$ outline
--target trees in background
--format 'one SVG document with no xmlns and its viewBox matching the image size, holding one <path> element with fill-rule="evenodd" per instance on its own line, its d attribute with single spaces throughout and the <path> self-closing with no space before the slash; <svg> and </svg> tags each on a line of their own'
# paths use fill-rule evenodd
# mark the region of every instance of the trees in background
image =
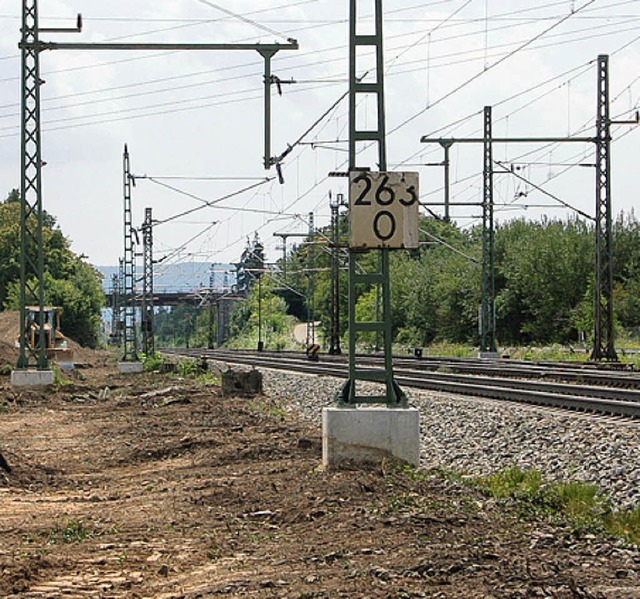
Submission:
<svg viewBox="0 0 640 599">
<path fill-rule="evenodd" d="M 591 224 L 574 218 L 566 220 L 544 218 L 538 221 L 514 220 L 497 225 L 495 238 L 496 325 L 498 344 L 503 345 L 571 343 L 584 339 L 588 344 L 593 328 L 594 231 Z M 480 227 L 463 229 L 454 224 L 426 217 L 421 219 L 421 247 L 411 251 L 393 251 L 390 258 L 392 329 L 395 343 L 411 346 L 424 346 L 436 341 L 478 344 L 478 313 L 481 301 L 482 247 Z M 255 347 L 258 339 L 258 306 L 261 306 L 262 339 L 269 350 L 291 342 L 291 314 L 303 321 L 311 317 L 320 323 L 325 344 L 329 338 L 331 319 L 331 233 L 328 227 L 320 229 L 293 248 L 274 270 L 265 268 L 263 247 L 258 239 L 248 242 L 238 266 L 244 276 L 245 300 L 237 305 L 231 325 L 231 345 L 238 347 Z M 640 335 L 640 223 L 632 213 L 619 215 L 614 224 L 614 300 L 617 330 Z M 208 326 L 207 311 L 177 308 L 170 314 L 156 316 L 158 335 L 170 343 L 183 345 L 188 337 L 192 346 L 206 345 Z M 356 313 L 359 320 L 375 320 L 377 301 L 375 289 L 362 285 L 357 287 Z M 340 333 L 344 340 L 348 324 L 346 250 L 342 247 L 340 262 Z M 361 257 L 361 263 L 372 271 L 378 254 L 371 252 Z M 345 215 L 340 220 L 340 244 L 346 245 L 348 226 Z M 376 335 L 372 332 L 363 342 L 374 344 Z M 256 274 L 263 276 L 258 287 Z"/>
<path fill-rule="evenodd" d="M 71 251 L 70 243 L 56 224 L 55 218 L 44 212 L 43 235 L 45 291 L 45 303 L 62 307 L 61 320 L 61 327 L 65 335 L 85 346 L 94 347 L 98 344 L 98 331 L 100 319 L 100 311 L 104 303 L 104 297 L 101 287 L 101 275 L 80 256 Z M 13 190 L 4 202 L 0 202 L 0 306 L 4 309 L 19 309 L 20 303 L 19 290 L 20 268 L 20 209 L 19 194 L 17 190 Z M 26 298 L 29 304 L 38 304 L 37 297 Z"/>
<path fill-rule="evenodd" d="M 495 235 L 495 263 L 497 335 L 499 344 L 570 343 L 591 335 L 593 324 L 594 232 L 592 225 L 575 218 L 566 220 L 544 218 L 535 222 L 521 219 L 498 224 Z M 394 340 L 398 343 L 421 346 L 436 340 L 478 344 L 478 309 L 481 302 L 481 230 L 477 227 L 465 231 L 454 224 L 430 218 L 421 218 L 421 248 L 413 251 L 395 251 L 391 253 L 390 267 Z M 640 223 L 632 213 L 619 215 L 614 225 L 615 312 L 618 328 L 640 333 Z M 304 295 L 307 289 L 306 277 L 314 276 L 316 320 L 321 320 L 326 335 L 329 331 L 329 252 L 317 250 L 331 234 L 325 228 L 298 246 L 287 258 L 288 284 L 293 285 Z M 359 286 L 356 313 L 359 319 L 372 320 L 376 309 L 375 289 Z M 347 322 L 346 303 L 347 275 L 343 268 L 341 275 L 341 334 L 346 331 Z M 316 250 L 313 273 L 306 273 L 307 254 L 313 246 Z M 342 243 L 346 242 L 346 216 L 341 224 Z M 375 252 L 363 259 L 375 261 Z"/>
</svg>

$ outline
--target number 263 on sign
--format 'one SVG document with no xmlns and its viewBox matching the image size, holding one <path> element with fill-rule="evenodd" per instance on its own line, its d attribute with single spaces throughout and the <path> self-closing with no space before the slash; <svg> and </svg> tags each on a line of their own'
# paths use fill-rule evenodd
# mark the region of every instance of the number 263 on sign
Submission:
<svg viewBox="0 0 640 599">
<path fill-rule="evenodd" d="M 395 249 L 404 248 L 409 249 L 418 247 L 419 235 L 419 203 L 418 172 L 385 172 L 351 171 L 349 175 L 350 239 L 350 249 L 369 249 L 382 248 Z"/>
</svg>

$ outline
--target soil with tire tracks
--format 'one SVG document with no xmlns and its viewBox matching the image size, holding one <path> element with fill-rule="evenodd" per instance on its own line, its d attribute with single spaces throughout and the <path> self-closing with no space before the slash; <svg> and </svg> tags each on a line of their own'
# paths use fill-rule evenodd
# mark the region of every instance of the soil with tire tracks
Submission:
<svg viewBox="0 0 640 599">
<path fill-rule="evenodd" d="M 277 397 L 222 397 L 218 386 L 162 374 L 118 375 L 114 359 L 98 353 L 92 367 L 65 375 L 71 382 L 45 390 L 12 390 L 7 376 L 0 379 L 0 449 L 12 471 L 0 470 L 0 596 L 5 597 L 277 597 L 640 597 L 640 554 L 613 541 L 575 534 L 542 522 L 524 522 L 480 491 L 440 475 L 416 472 L 387 463 L 375 468 L 325 471 L 321 468 L 321 434 Z"/>
</svg>

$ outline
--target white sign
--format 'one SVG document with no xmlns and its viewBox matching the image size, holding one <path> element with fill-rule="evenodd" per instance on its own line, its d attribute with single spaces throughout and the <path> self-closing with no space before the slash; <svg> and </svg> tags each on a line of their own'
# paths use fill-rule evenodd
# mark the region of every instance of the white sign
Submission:
<svg viewBox="0 0 640 599">
<path fill-rule="evenodd" d="M 419 203 L 418 172 L 383 172 L 351 171 L 349 175 L 350 235 L 350 249 L 398 248 L 417 249 L 419 240 Z"/>
</svg>

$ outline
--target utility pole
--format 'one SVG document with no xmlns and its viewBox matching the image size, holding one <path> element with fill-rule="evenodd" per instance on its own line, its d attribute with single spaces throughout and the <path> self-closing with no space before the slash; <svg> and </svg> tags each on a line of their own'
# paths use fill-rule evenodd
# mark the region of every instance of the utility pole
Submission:
<svg viewBox="0 0 640 599">
<path fill-rule="evenodd" d="M 142 313 L 141 321 L 143 342 L 143 350 L 146 356 L 154 355 L 155 351 L 155 344 L 153 323 L 154 317 L 154 311 L 153 296 L 154 292 L 153 275 L 153 229 L 152 208 L 148 207 L 145 210 L 145 220 L 142 228 L 143 238 L 143 290 Z"/>
<path fill-rule="evenodd" d="M 592 360 L 610 360 L 614 361 L 618 359 L 614 345 L 613 308 L 613 236 L 611 228 L 611 123 L 609 116 L 609 56 L 598 56 L 598 114 L 596 120 L 596 228 L 595 303 Z"/>
<path fill-rule="evenodd" d="M 484 148 L 483 177 L 483 197 L 482 212 L 483 216 L 482 235 L 482 290 L 480 356 L 494 358 L 498 357 L 495 335 L 495 282 L 494 259 L 494 221 L 492 135 L 492 111 L 490 106 L 484 106 L 484 133 L 483 144 Z"/>
<path fill-rule="evenodd" d="M 594 316 L 594 344 L 591 356 L 592 360 L 618 360 L 614 345 L 612 238 L 610 168 L 610 142 L 609 93 L 608 56 L 598 56 L 598 88 L 596 130 L 596 241 Z"/>
<path fill-rule="evenodd" d="M 306 347 L 308 348 L 315 344 L 315 315 L 314 304 L 315 286 L 314 263 L 314 247 L 313 243 L 314 227 L 314 216 L 312 211 L 308 216 L 308 235 L 309 243 L 307 247 L 307 290 L 306 305 L 307 311 Z"/>
<path fill-rule="evenodd" d="M 123 259 L 121 256 L 118 260 L 118 298 L 119 296 L 117 319 L 117 344 L 122 346 L 123 338 L 123 329 L 124 325 L 123 314 L 123 309 L 125 300 L 124 281 L 124 266 Z"/>
<path fill-rule="evenodd" d="M 450 150 L 452 143 L 444 141 L 439 144 L 443 147 L 444 153 L 444 159 L 443 163 L 444 169 L 444 220 L 449 223 L 450 219 Z"/>
<path fill-rule="evenodd" d="M 125 143 L 123 155 L 123 188 L 124 210 L 124 251 L 123 266 L 124 288 L 123 341 L 123 362 L 138 362 L 137 343 L 135 295 L 135 258 L 134 231 L 132 221 L 131 191 L 134 180 L 130 171 L 130 159 L 128 147 Z"/>
<path fill-rule="evenodd" d="M 491 136 L 491 116 L 490 107 L 484 107 L 485 133 L 482 138 L 421 138 L 421 143 L 437 143 L 445 149 L 445 169 L 448 169 L 448 149 L 453 143 L 484 144 L 483 191 L 483 268 L 482 303 L 480 321 L 481 352 L 493 353 L 496 347 L 495 338 L 495 299 L 493 253 L 493 208 L 491 143 L 594 143 L 596 150 L 596 216 L 582 215 L 595 221 L 596 241 L 594 343 L 591 360 L 617 360 L 614 344 L 613 304 L 612 221 L 611 194 L 610 124 L 639 124 L 638 112 L 633 120 L 613 121 L 609 118 L 608 56 L 601 54 L 598 58 L 598 99 L 595 137 L 541 137 L 497 138 Z M 447 189 L 444 197 L 448 197 Z"/>
<path fill-rule="evenodd" d="M 263 57 L 265 73 L 264 124 L 265 168 L 269 169 L 276 161 L 270 154 L 271 86 L 273 82 L 271 75 L 271 59 L 279 50 L 298 50 L 298 42 L 289 38 L 286 44 L 215 44 L 139 43 L 57 43 L 40 41 L 39 33 L 81 32 L 83 22 L 79 14 L 76 28 L 39 28 L 38 0 L 22 0 L 22 36 L 19 45 L 21 52 L 21 79 L 22 97 L 21 120 L 21 199 L 20 248 L 20 346 L 17 369 L 25 369 L 34 365 L 40 370 L 48 370 L 44 335 L 40 336 L 37 346 L 32 348 L 27 344 L 27 331 L 30 324 L 27 320 L 26 303 L 31 301 L 39 306 L 38 326 L 43 330 L 45 297 L 44 280 L 42 181 L 41 134 L 40 89 L 44 82 L 40 76 L 39 56 L 43 50 L 75 50 L 79 51 L 110 50 L 142 51 L 146 50 L 175 51 L 183 50 L 192 51 L 256 51 Z M 125 346 L 125 355 L 133 357 L 130 346 Z M 130 269 L 125 274 L 125 285 L 131 274 Z M 127 325 L 125 321 L 125 338 Z"/>
<path fill-rule="evenodd" d="M 39 54 L 41 46 L 39 36 L 40 32 L 77 31 L 81 25 L 79 20 L 77 29 L 41 29 L 39 25 L 37 0 L 22 0 L 22 37 L 19 46 L 21 50 L 21 178 L 20 263 L 20 325 L 18 369 L 26 369 L 31 366 L 36 366 L 38 370 L 47 370 L 49 365 L 46 355 L 45 335 L 39 335 L 36 346 L 31 347 L 27 342 L 29 324 L 26 307 L 28 301 L 38 305 L 39 311 L 37 325 L 42 332 L 45 324 L 45 311 L 43 231 L 42 178 L 41 135 L 40 90 L 45 81 L 40 78 Z"/>
<path fill-rule="evenodd" d="M 395 382 L 393 375 L 390 283 L 389 276 L 389 249 L 378 249 L 377 271 L 360 273 L 358 258 L 363 251 L 349 248 L 349 377 L 338 394 L 338 403 L 351 406 L 361 403 L 385 403 L 389 406 L 406 406 L 406 397 Z M 357 165 L 357 144 L 367 143 L 377 146 L 377 166 L 380 172 L 387 171 L 384 83 L 383 21 L 382 0 L 374 0 L 374 32 L 367 35 L 358 34 L 358 0 L 350 0 L 349 69 L 349 173 L 366 172 L 370 168 Z M 356 345 L 358 333 L 372 332 L 383 337 L 384 365 L 383 369 L 367 369 L 357 366 Z M 356 288 L 363 284 L 369 286 L 374 285 L 381 300 L 382 314 L 374 321 L 364 322 L 356 320 Z M 367 130 L 358 129 L 356 116 L 357 98 L 360 94 L 375 95 L 377 114 L 375 128 Z M 376 58 L 375 82 L 365 83 L 357 77 L 358 53 L 360 49 L 374 50 Z M 379 381 L 385 385 L 384 395 L 364 395 L 356 393 L 357 381 Z"/>
<path fill-rule="evenodd" d="M 610 125 L 615 124 L 637 124 L 639 120 L 637 111 L 635 120 L 617 121 L 610 121 L 608 55 L 599 55 L 597 61 L 598 76 L 596 134 L 596 216 L 595 220 L 596 236 L 595 283 L 594 312 L 594 343 L 591 355 L 592 360 L 618 361 L 618 357 L 614 345 L 613 260 L 612 207 L 611 198 L 611 156 L 610 152 L 611 142 Z"/>
<path fill-rule="evenodd" d="M 340 251 L 339 242 L 339 208 L 344 205 L 344 199 L 343 194 L 337 194 L 335 200 L 330 196 L 331 222 L 331 233 L 332 237 L 331 244 L 331 309 L 330 340 L 329 355 L 341 355 L 340 340 L 340 320 L 339 297 L 340 293 L 339 262 Z"/>
<path fill-rule="evenodd" d="M 208 349 L 214 349 L 214 303 L 213 292 L 215 281 L 215 264 L 211 264 L 210 271 L 209 282 L 208 305 L 208 340 L 207 345 Z"/>
<path fill-rule="evenodd" d="M 114 343 L 118 342 L 119 334 L 120 312 L 120 283 L 118 273 L 113 273 L 111 279 L 111 303 L 112 313 L 111 336 L 111 342 Z"/>
<path fill-rule="evenodd" d="M 258 338 L 257 351 L 262 352 L 264 349 L 264 343 L 262 337 L 262 284 L 261 282 L 262 278 L 261 273 L 258 273 Z"/>
<path fill-rule="evenodd" d="M 230 294 L 229 285 L 229 272 L 225 270 L 223 282 L 223 289 L 224 293 L 218 299 L 216 303 L 217 309 L 217 317 L 216 344 L 220 348 L 226 339 L 227 324 L 229 319 L 229 300 L 225 298 Z"/>
<path fill-rule="evenodd" d="M 389 253 L 392 249 L 417 247 L 419 242 L 419 185 L 417 173 L 386 172 L 383 31 L 382 0 L 370 0 L 366 9 L 375 8 L 373 33 L 368 22 L 367 34 L 358 34 L 357 11 L 366 4 L 361 0 L 350 0 L 349 73 L 349 330 L 348 379 L 337 394 L 337 406 L 323 408 L 323 464 L 330 467 L 346 460 L 378 462 L 386 456 L 391 456 L 417 466 L 419 461 L 420 433 L 419 410 L 408 406 L 407 398 L 394 379 L 391 347 L 392 335 Z M 382 334 L 384 367 L 373 367 L 356 354 L 357 337 L 372 334 Z M 356 292 L 363 288 L 380 290 L 382 312 L 380 317 L 356 319 Z M 376 123 L 373 129 L 359 129 L 356 111 L 358 93 L 376 97 Z M 358 56 L 368 55 L 374 52 L 376 57 L 375 81 L 365 83 L 356 76 Z M 358 141 L 364 151 L 377 150 L 377 172 L 358 166 Z M 378 258 L 376 271 L 359 260 L 360 255 L 374 250 Z M 378 404 L 373 410 L 360 404 Z"/>
<path fill-rule="evenodd" d="M 277 232 L 272 234 L 275 237 L 280 237 L 282 241 L 282 247 L 276 249 L 282 249 L 282 268 L 283 282 L 286 282 L 287 272 L 286 262 L 287 250 L 287 239 L 290 237 L 297 237 L 304 236 L 304 234 L 290 233 L 281 233 Z"/>
</svg>

